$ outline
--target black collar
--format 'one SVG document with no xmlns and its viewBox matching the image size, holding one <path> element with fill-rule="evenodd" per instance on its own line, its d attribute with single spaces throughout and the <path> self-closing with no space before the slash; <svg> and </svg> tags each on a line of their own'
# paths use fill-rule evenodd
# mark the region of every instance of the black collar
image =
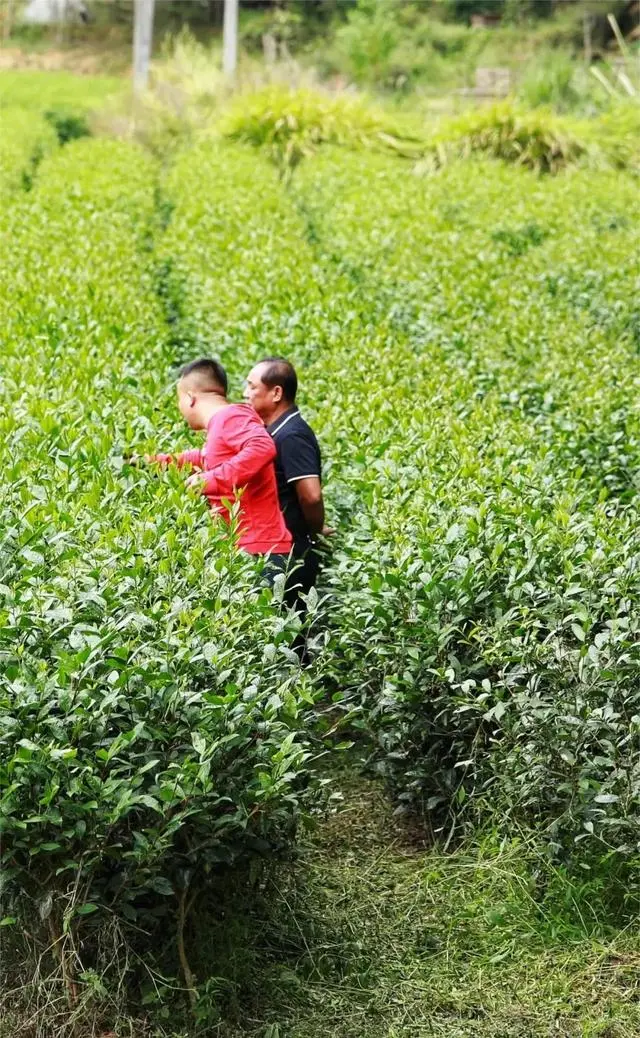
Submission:
<svg viewBox="0 0 640 1038">
<path fill-rule="evenodd" d="M 271 436 L 275 437 L 280 430 L 294 417 L 300 413 L 298 408 L 294 405 L 278 417 L 279 418 L 266 427 Z"/>
</svg>

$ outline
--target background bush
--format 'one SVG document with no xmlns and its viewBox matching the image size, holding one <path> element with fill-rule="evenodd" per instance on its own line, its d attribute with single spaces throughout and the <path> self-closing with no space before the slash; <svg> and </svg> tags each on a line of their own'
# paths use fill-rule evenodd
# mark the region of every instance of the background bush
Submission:
<svg viewBox="0 0 640 1038">
<path fill-rule="evenodd" d="M 292 170 L 305 157 L 311 156 L 321 144 L 344 145 L 351 148 L 369 148 L 415 156 L 421 152 L 420 126 L 402 117 L 391 118 L 388 114 L 359 98 L 343 94 L 332 95 L 315 89 L 288 89 L 281 86 L 272 86 L 247 96 L 242 96 L 223 114 L 220 127 L 224 136 L 263 148 L 283 171 Z"/>
</svg>

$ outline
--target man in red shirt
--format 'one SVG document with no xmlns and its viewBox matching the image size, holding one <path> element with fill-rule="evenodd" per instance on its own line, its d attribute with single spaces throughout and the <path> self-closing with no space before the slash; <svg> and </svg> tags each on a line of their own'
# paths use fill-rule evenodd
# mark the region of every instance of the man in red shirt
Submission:
<svg viewBox="0 0 640 1038">
<path fill-rule="evenodd" d="M 193 430 L 207 430 L 204 448 L 188 450 L 174 456 L 167 454 L 154 455 L 149 460 L 166 464 L 173 463 L 199 470 L 188 478 L 186 485 L 200 489 L 207 498 L 213 512 L 230 521 L 229 511 L 223 500 L 239 502 L 238 526 L 239 534 L 238 546 L 247 553 L 257 555 L 269 554 L 275 569 L 284 571 L 292 543 L 292 539 L 279 506 L 274 464 L 277 448 L 255 410 L 247 404 L 232 404 L 227 401 L 227 377 L 224 368 L 216 360 L 200 359 L 188 364 L 181 370 L 177 388 L 179 411 Z"/>
</svg>

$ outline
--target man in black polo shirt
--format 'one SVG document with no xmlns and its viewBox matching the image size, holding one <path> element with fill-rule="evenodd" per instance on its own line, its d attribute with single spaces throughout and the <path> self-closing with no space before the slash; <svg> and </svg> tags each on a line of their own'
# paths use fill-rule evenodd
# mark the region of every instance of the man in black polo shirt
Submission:
<svg viewBox="0 0 640 1038">
<path fill-rule="evenodd" d="M 296 407 L 297 378 L 294 366 L 282 358 L 274 357 L 265 359 L 253 367 L 246 380 L 245 399 L 252 405 L 264 422 L 275 443 L 277 450 L 275 466 L 280 504 L 287 526 L 293 537 L 292 553 L 297 566 L 290 579 L 286 597 L 290 605 L 300 604 L 300 593 L 306 594 L 315 583 L 320 562 L 314 545 L 316 536 L 324 530 L 324 507 L 321 483 L 321 455 L 315 435 Z"/>
</svg>

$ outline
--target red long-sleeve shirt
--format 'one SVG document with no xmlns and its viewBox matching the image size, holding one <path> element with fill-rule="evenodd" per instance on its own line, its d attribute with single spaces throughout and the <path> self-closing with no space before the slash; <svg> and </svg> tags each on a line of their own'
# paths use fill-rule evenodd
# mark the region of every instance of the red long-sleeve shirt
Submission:
<svg viewBox="0 0 640 1038">
<path fill-rule="evenodd" d="M 254 409 L 247 404 L 231 404 L 217 411 L 208 423 L 206 442 L 202 449 L 189 450 L 177 455 L 156 455 L 155 460 L 165 463 L 174 462 L 181 466 L 189 465 L 203 471 L 202 492 L 207 496 L 212 510 L 229 522 L 229 512 L 222 499 L 235 500 L 239 494 L 239 547 L 251 554 L 289 553 L 292 541 L 279 506 L 277 486 L 273 461 L 276 455 L 276 446 Z"/>
</svg>

